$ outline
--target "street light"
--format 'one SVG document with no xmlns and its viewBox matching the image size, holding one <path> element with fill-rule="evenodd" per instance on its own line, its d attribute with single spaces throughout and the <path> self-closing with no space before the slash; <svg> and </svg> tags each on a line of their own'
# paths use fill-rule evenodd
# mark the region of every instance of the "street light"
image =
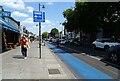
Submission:
<svg viewBox="0 0 120 81">
<path fill-rule="evenodd" d="M 64 38 L 64 30 L 63 23 L 60 23 L 60 25 L 62 29 L 61 36 L 61 40 L 63 36 Z"/>
<path fill-rule="evenodd" d="M 41 58 L 41 22 L 39 22 L 39 40 L 40 38 L 39 43 L 39 51 L 40 53 L 39 52 L 40 56 L 39 58 Z M 39 11 L 40 13 L 40 6 L 43 6 L 41 7 L 44 8 L 46 7 L 43 5 L 40 5 L 40 4 L 39 2 Z"/>
</svg>

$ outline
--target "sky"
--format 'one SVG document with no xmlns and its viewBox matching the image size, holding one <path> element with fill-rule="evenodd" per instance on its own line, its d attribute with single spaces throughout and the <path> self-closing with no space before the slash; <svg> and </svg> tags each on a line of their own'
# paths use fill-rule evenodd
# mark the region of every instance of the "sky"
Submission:
<svg viewBox="0 0 120 81">
<path fill-rule="evenodd" d="M 45 22 L 42 22 L 41 25 L 41 29 L 42 33 L 45 32 L 50 32 L 52 28 L 57 28 L 60 32 L 63 28 L 62 25 L 59 23 L 63 23 L 65 20 L 65 18 L 63 16 L 63 11 L 69 8 L 70 8 L 74 7 L 75 3 L 73 1 L 69 2 L 65 1 L 67 2 L 59 2 L 59 1 L 57 2 L 53 1 L 55 2 L 50 1 L 52 2 L 43 2 L 45 1 L 38 2 L 38 0 L 34 1 L 30 0 L 22 1 L 24 0 L 0 0 L 1 3 L 0 3 L 3 7 L 5 11 L 10 11 L 11 13 L 11 15 L 15 20 L 20 21 L 21 25 L 25 26 L 27 30 L 31 31 L 29 32 L 33 32 L 33 33 L 38 35 L 39 33 L 39 27 L 35 25 L 38 25 L 38 22 L 33 22 L 33 11 L 38 11 L 39 9 L 39 2 L 42 6 L 43 5 L 45 6 L 44 10 L 41 5 L 41 8 L 40 8 L 42 12 L 45 12 Z"/>
</svg>

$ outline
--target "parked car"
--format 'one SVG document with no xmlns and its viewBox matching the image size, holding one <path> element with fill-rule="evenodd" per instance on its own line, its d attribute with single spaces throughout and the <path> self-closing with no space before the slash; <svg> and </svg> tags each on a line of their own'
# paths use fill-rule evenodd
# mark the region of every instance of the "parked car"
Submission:
<svg viewBox="0 0 120 81">
<path fill-rule="evenodd" d="M 97 48 L 101 48 L 107 51 L 108 51 L 108 49 L 112 46 L 120 45 L 119 41 L 112 40 L 109 38 L 102 38 L 100 39 L 96 39 L 92 44 L 92 45 L 94 49 Z"/>
<path fill-rule="evenodd" d="M 47 41 L 49 39 L 47 38 L 43 38 L 43 40 Z"/>
<path fill-rule="evenodd" d="M 67 41 L 64 39 L 60 39 L 60 44 L 65 44 Z"/>
<path fill-rule="evenodd" d="M 68 42 L 71 43 L 72 43 L 73 39 L 68 39 Z"/>
<path fill-rule="evenodd" d="M 52 38 L 52 42 L 55 43 L 57 42 L 57 38 Z"/>
<path fill-rule="evenodd" d="M 80 42 L 78 38 L 74 38 L 76 39 L 73 39 L 72 44 L 76 45 L 80 45 Z"/>
<path fill-rule="evenodd" d="M 106 58 L 113 62 L 118 63 L 120 63 L 120 45 L 118 45 L 110 47 L 110 50 L 109 48 L 108 52 L 106 56 L 108 57 Z"/>
</svg>

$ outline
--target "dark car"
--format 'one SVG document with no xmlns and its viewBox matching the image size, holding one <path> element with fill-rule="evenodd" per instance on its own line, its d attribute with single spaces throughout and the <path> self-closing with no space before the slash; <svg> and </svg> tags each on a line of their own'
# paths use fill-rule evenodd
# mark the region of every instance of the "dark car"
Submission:
<svg viewBox="0 0 120 81">
<path fill-rule="evenodd" d="M 80 45 L 80 42 L 78 38 L 74 38 L 76 39 L 73 39 L 71 43 L 75 45 Z"/>
<path fill-rule="evenodd" d="M 120 45 L 115 45 L 117 46 L 111 46 L 113 47 L 109 48 L 109 50 L 107 54 L 107 59 L 108 59 L 113 62 L 116 63 L 120 63 Z"/>
</svg>

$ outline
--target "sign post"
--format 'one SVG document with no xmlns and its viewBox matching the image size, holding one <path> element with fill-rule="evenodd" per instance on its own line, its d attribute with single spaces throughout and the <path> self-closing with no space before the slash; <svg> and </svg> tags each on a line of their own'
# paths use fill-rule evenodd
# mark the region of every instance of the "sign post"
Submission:
<svg viewBox="0 0 120 81">
<path fill-rule="evenodd" d="M 39 53 L 40 51 L 39 55 L 40 54 L 39 58 L 41 58 L 41 22 L 45 22 L 45 12 L 40 12 L 40 3 L 39 6 L 39 11 L 33 11 L 33 21 L 35 22 L 39 22 Z"/>
</svg>

